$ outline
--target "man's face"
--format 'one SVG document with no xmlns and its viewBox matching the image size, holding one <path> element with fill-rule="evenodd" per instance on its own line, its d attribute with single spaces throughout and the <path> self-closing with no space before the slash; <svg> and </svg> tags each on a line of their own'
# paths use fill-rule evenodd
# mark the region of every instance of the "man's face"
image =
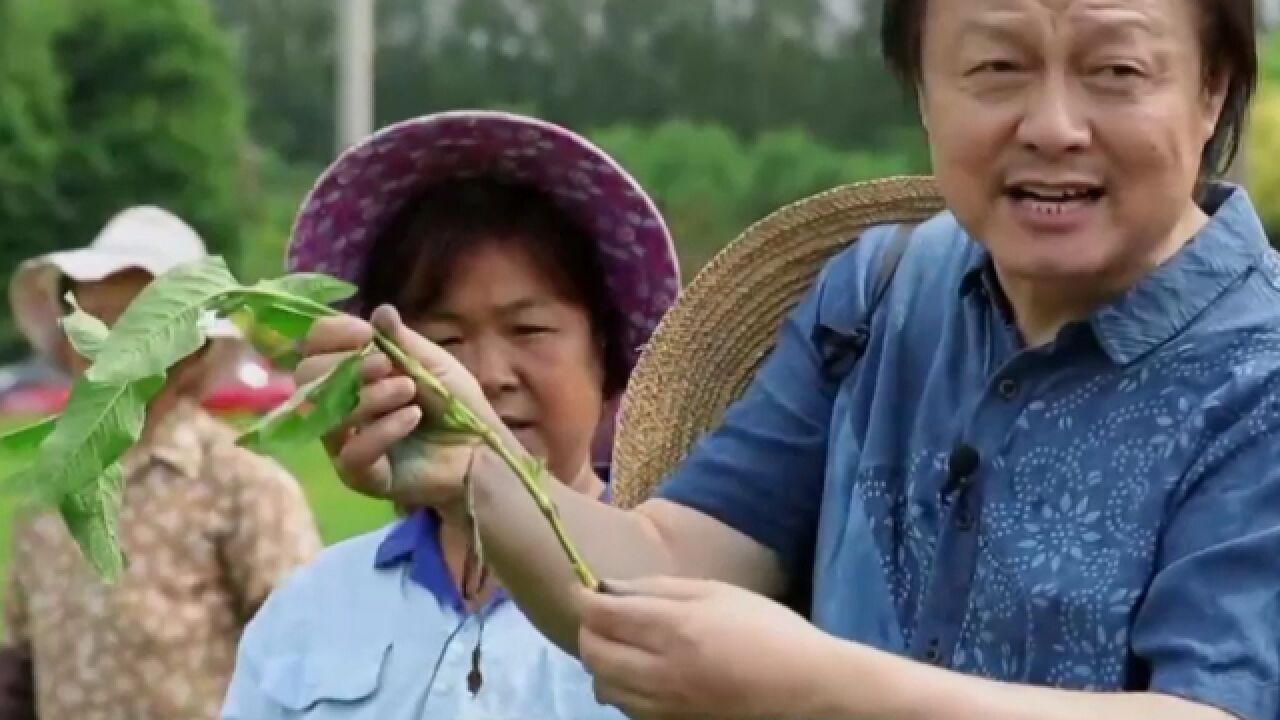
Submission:
<svg viewBox="0 0 1280 720">
<path fill-rule="evenodd" d="M 1067 284 L 1100 277 L 1126 277 L 1142 269 L 1196 218 L 1191 200 L 1203 149 L 1216 127 L 1226 85 L 1207 82 L 1200 50 L 1201 14 L 1197 0 L 941 0 L 929 3 L 924 32 L 922 101 L 937 177 L 950 206 L 964 226 L 990 250 L 1003 274 L 1041 283 Z"/>
</svg>

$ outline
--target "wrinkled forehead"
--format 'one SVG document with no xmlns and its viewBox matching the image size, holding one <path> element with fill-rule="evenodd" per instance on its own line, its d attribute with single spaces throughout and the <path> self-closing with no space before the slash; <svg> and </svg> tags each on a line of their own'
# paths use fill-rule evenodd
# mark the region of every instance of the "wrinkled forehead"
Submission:
<svg viewBox="0 0 1280 720">
<path fill-rule="evenodd" d="M 1025 42 L 1048 41 L 1066 39 L 1079 43 L 1099 42 L 1120 37 L 1133 42 L 1156 41 L 1185 41 L 1196 38 L 1199 25 L 1199 11 L 1194 0 L 966 0 L 959 2 L 933 0 L 926 3 L 925 38 L 952 39 L 981 35 L 1021 38 Z"/>
</svg>

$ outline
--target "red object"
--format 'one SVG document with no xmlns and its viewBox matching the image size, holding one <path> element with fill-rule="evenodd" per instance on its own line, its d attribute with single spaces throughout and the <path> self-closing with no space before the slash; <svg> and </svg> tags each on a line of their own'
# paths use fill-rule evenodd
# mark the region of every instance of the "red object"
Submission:
<svg viewBox="0 0 1280 720">
<path fill-rule="evenodd" d="M 261 386 L 254 387 L 232 378 L 215 388 L 206 398 L 203 404 L 210 412 L 222 414 L 261 414 L 271 411 L 291 396 L 296 387 L 289 376 L 268 371 L 267 382 Z M 31 416 L 45 416 L 61 412 L 69 394 L 69 385 L 51 380 L 39 383 L 22 386 L 0 395 L 0 415 Z"/>
</svg>

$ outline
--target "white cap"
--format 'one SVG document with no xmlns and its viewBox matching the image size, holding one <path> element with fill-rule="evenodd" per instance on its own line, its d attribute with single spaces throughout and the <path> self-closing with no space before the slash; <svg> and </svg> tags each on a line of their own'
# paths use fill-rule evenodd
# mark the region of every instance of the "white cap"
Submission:
<svg viewBox="0 0 1280 720">
<path fill-rule="evenodd" d="M 87 247 L 52 253 L 28 260 L 19 266 L 9 284 L 10 301 L 17 324 L 34 348 L 47 356 L 52 356 L 60 340 L 63 306 L 58 296 L 61 277 L 65 276 L 77 282 L 95 282 L 127 269 L 140 269 L 155 277 L 183 264 L 197 261 L 207 256 L 205 244 L 195 230 L 173 213 L 155 206 L 135 206 L 120 212 L 109 221 Z M 233 323 L 222 320 L 210 327 L 208 335 L 215 338 L 234 338 L 240 336 Z"/>
</svg>

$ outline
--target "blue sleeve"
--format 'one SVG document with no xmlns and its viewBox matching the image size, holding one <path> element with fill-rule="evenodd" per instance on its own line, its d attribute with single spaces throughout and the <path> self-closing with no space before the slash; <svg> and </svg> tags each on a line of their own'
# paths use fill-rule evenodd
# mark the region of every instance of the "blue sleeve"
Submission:
<svg viewBox="0 0 1280 720">
<path fill-rule="evenodd" d="M 1211 705 L 1246 720 L 1276 720 L 1280 715 L 1280 467 L 1274 445 L 1280 426 L 1280 396 L 1273 394 L 1236 422 L 1231 431 L 1209 446 L 1188 478 L 1190 483 L 1162 534 L 1157 570 L 1133 623 L 1131 645 L 1136 656 L 1151 669 L 1150 690 Z"/>
<path fill-rule="evenodd" d="M 728 408 L 719 426 L 696 443 L 683 463 L 659 487 L 656 496 L 692 508 L 742 532 L 775 553 L 788 580 L 793 584 L 810 573 L 824 484 L 829 427 L 837 385 L 823 375 L 820 351 L 812 338 L 816 324 L 833 312 L 844 318 L 861 319 L 868 268 L 882 252 L 884 233 L 865 233 L 861 239 L 826 265 L 814 286 L 783 321 L 774 347 L 741 398 Z"/>
</svg>

